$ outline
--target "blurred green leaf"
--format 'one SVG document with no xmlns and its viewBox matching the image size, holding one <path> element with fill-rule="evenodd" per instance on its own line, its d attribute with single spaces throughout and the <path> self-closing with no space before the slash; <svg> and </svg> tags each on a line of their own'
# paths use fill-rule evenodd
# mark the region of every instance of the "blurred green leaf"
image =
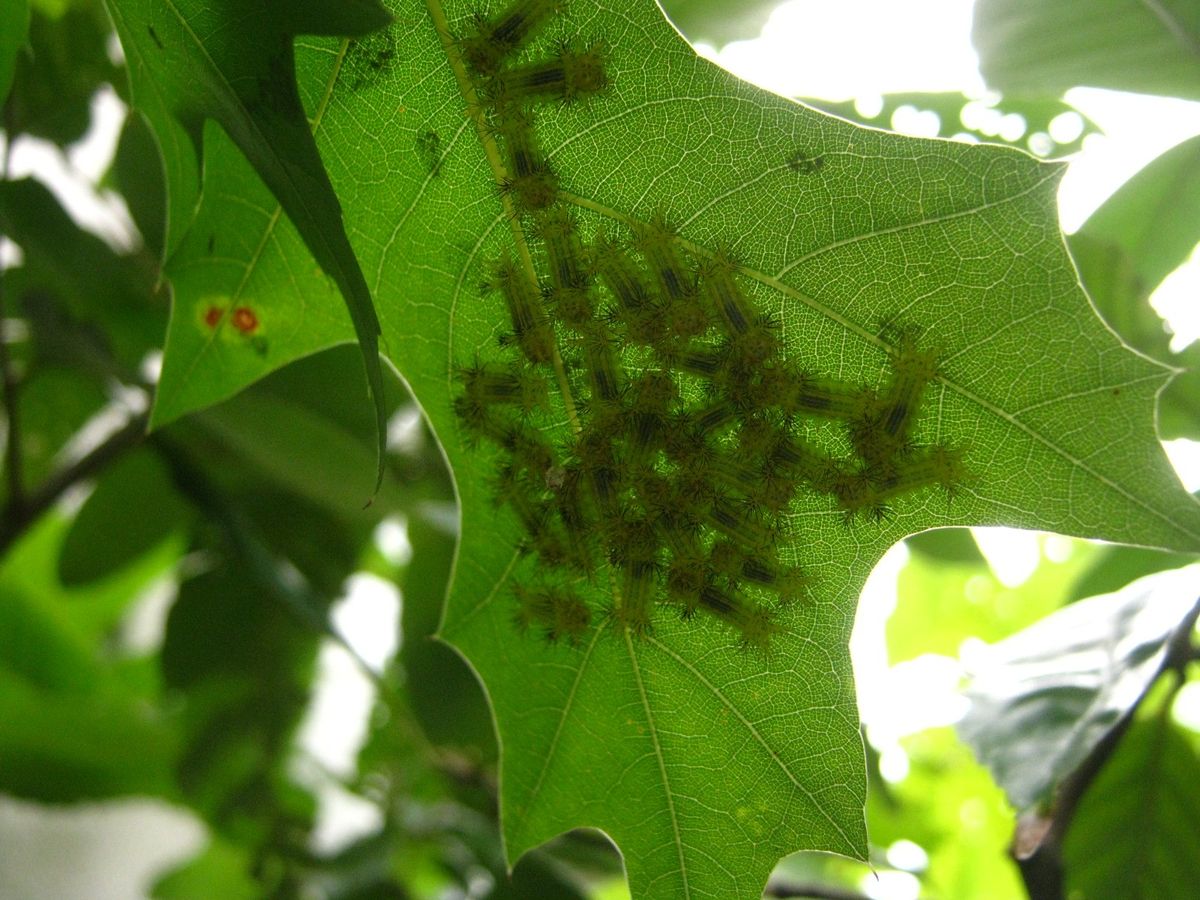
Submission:
<svg viewBox="0 0 1200 900">
<path fill-rule="evenodd" d="M 231 450 L 262 479 L 272 481 L 342 518 L 376 516 L 375 510 L 362 514 L 364 500 L 371 495 L 375 468 L 372 447 L 330 421 L 309 412 L 298 399 L 279 397 L 257 392 L 248 392 L 196 416 L 193 424 L 209 433 L 215 441 Z M 399 487 L 391 480 L 385 480 L 377 500 L 382 509 L 395 508 L 403 502 Z"/>
<path fill-rule="evenodd" d="M 8 550 L 0 563 L 0 591 L 13 599 L 0 607 L 0 615 L 9 620 L 7 627 L 0 629 L 0 643 L 9 655 L 9 665 L 46 687 L 67 689 L 82 688 L 96 678 L 109 640 L 134 601 L 154 582 L 168 572 L 179 556 L 179 547 L 170 541 L 110 577 L 76 590 L 64 588 L 57 578 L 58 557 L 72 521 L 53 511 L 30 528 Z"/>
<path fill-rule="evenodd" d="M 151 451 L 141 450 L 121 459 L 105 473 L 77 515 L 66 538 L 58 562 L 59 575 L 65 585 L 72 586 L 92 582 L 123 567 L 174 535 L 179 536 L 187 522 L 188 510 L 176 492 L 163 465 Z"/>
<path fill-rule="evenodd" d="M 1200 441 L 1200 343 L 1195 343 L 1170 359 L 1173 364 L 1183 367 L 1183 371 L 1176 375 L 1159 396 L 1158 429 L 1163 440 L 1182 438 Z"/>
<path fill-rule="evenodd" d="M 199 855 L 160 877 L 150 892 L 154 900 L 211 900 L 218 897 L 222 900 L 258 900 L 262 895 L 261 885 L 251 876 L 252 862 L 246 849 L 213 835 L 208 846 Z"/>
<path fill-rule="evenodd" d="M 1103 545 L 1098 547 L 1090 562 L 1079 574 L 1067 593 L 1064 602 L 1069 603 L 1089 597 L 1115 592 L 1141 577 L 1165 570 L 1179 568 L 1194 560 L 1194 556 L 1138 547 L 1115 545 Z"/>
<path fill-rule="evenodd" d="M 944 528 L 925 531 L 905 539 L 906 546 L 914 553 L 931 561 L 974 566 L 975 567 L 986 566 L 986 562 L 980 551 L 976 542 L 969 529 L 961 528 Z"/>
<path fill-rule="evenodd" d="M 937 135 L 951 138 L 957 134 L 971 134 L 984 141 L 1007 144 L 1027 150 L 1031 150 L 1030 137 L 1039 133 L 1045 140 L 1038 153 L 1044 156 L 1061 157 L 1077 152 L 1088 135 L 1100 131 L 1097 125 L 1065 101 L 1037 96 L 1008 96 L 986 101 L 951 92 L 907 92 L 882 95 L 881 111 L 871 116 L 864 116 L 858 110 L 857 101 L 836 102 L 812 98 L 800 98 L 804 103 L 835 115 L 875 127 L 890 128 L 895 112 L 904 106 L 937 114 L 939 126 Z M 969 106 L 990 106 L 997 122 L 1004 115 L 1015 114 L 1024 118 L 1025 126 L 1021 135 L 1009 141 L 995 129 L 987 131 L 969 127 L 963 122 L 964 110 Z M 1079 137 L 1059 145 L 1050 136 L 1050 123 L 1062 114 L 1073 114 L 1079 117 L 1082 125 Z"/>
<path fill-rule="evenodd" d="M 166 293 L 157 291 L 151 259 L 141 254 L 120 255 L 94 235 L 77 226 L 50 191 L 38 181 L 30 178 L 0 183 L 0 230 L 21 247 L 25 257 L 22 268 L 6 276 L 7 286 L 31 320 L 37 352 L 49 361 L 77 366 L 99 378 L 116 375 L 133 382 L 145 353 L 161 345 L 166 325 Z M 113 358 L 121 365 L 114 373 Z"/>
<path fill-rule="evenodd" d="M 174 796 L 171 767 L 176 751 L 175 725 L 155 710 L 152 699 L 156 684 L 124 669 L 108 650 L 112 629 L 150 579 L 162 573 L 170 558 L 162 553 L 83 592 L 64 591 L 56 580 L 56 563 L 70 520 L 52 512 L 23 534 L 0 561 L 0 791 L 48 802 L 68 802 L 133 793 Z"/>
<path fill-rule="evenodd" d="M 1194 346 L 1177 355 L 1170 350 L 1170 334 L 1158 313 L 1149 305 L 1149 296 L 1162 280 L 1187 259 L 1200 239 L 1200 137 L 1184 141 L 1143 168 L 1100 207 L 1068 241 L 1085 287 L 1101 315 L 1128 344 L 1156 359 L 1183 369 L 1160 394 L 1158 426 L 1162 438 L 1200 438 L 1200 347 Z"/>
<path fill-rule="evenodd" d="M 1094 546 L 1078 542 L 1066 562 L 1054 562 L 1043 557 L 1029 579 L 1016 587 L 1006 586 L 994 575 L 976 547 L 974 557 L 961 545 L 962 559 L 916 552 L 900 573 L 897 582 L 898 603 L 886 626 L 889 661 L 894 664 L 929 653 L 956 657 L 964 640 L 971 637 L 994 642 L 1015 633 L 1063 604 L 1068 587 L 1078 578 L 1095 552 Z M 974 545 L 974 539 L 964 530 L 967 539 Z"/>
<path fill-rule="evenodd" d="M 0 9 L 0 108 L 4 107 L 12 82 L 17 61 L 17 56 L 26 42 L 30 20 L 30 12 L 28 0 L 8 0 Z"/>
<path fill-rule="evenodd" d="M 53 367 L 38 366 L 28 373 L 20 385 L 21 442 L 23 473 L 26 489 L 32 489 L 58 467 L 58 453 L 83 424 L 104 406 L 108 399 L 104 388 L 94 380 L 76 371 Z"/>
<path fill-rule="evenodd" d="M 950 727 L 924 731 L 901 740 L 901 747 L 908 760 L 908 772 L 901 781 L 888 786 L 894 802 L 883 804 L 876 792 L 868 800 L 868 823 L 873 842 L 883 851 L 899 839 L 913 841 L 929 855 L 928 866 L 920 875 L 923 896 L 946 898 L 986 897 L 990 900 L 1023 900 L 1026 896 L 1016 867 L 1006 852 L 1014 825 L 1014 814 L 1003 793 Z"/>
<path fill-rule="evenodd" d="M 973 676 L 966 693 L 972 704 L 958 730 L 1005 790 L 1014 806 L 1023 811 L 1048 802 L 1054 789 L 1140 699 L 1158 674 L 1170 639 L 1197 601 L 1198 566 L 1149 575 L 1115 593 L 1080 601 L 1050 615 L 1016 635 L 990 647 L 970 664 Z"/>
<path fill-rule="evenodd" d="M 38 688 L 0 664 L 0 792 L 47 802 L 71 802 L 133 794 L 175 797 L 172 767 L 177 751 L 174 729 L 142 698 L 121 693 L 110 681 L 101 687 L 91 682 L 70 693 Z"/>
<path fill-rule="evenodd" d="M 2 585 L 0 589 L 0 667 L 18 675 L 31 684 L 51 691 L 84 692 L 99 674 L 92 646 L 72 627 L 64 614 L 48 597 Z"/>
<path fill-rule="evenodd" d="M 1137 274 L 1133 255 L 1119 244 L 1091 235 L 1086 228 L 1066 238 L 1084 286 L 1097 310 L 1126 343 L 1157 359 L 1163 360 L 1170 357 L 1169 344 L 1170 335 L 1161 317 L 1153 310 L 1148 301 L 1150 289 Z"/>
<path fill-rule="evenodd" d="M 1200 240 L 1200 135 L 1184 141 L 1156 158 L 1127 181 L 1089 217 L 1079 231 L 1087 237 L 1124 250 L 1143 291 L 1152 292 L 1164 278 L 1187 260 Z M 1109 315 L 1110 311 L 1100 306 L 1101 313 L 1134 347 L 1153 354 L 1155 350 L 1131 339 Z M 1199 51 L 1194 61 L 1200 81 L 1200 55 Z"/>
<path fill-rule="evenodd" d="M 480 762 L 495 763 L 497 752 L 493 725 L 487 701 L 477 677 L 466 661 L 452 647 L 432 639 L 441 620 L 457 543 L 457 534 L 436 518 L 418 513 L 409 519 L 408 534 L 413 556 L 405 571 L 402 587 L 404 601 L 402 611 L 403 639 L 400 652 L 400 663 L 404 670 L 406 688 L 412 708 L 426 734 L 434 743 L 464 746 L 481 754 Z"/>
<path fill-rule="evenodd" d="M 233 840 L 260 849 L 276 836 L 298 841 L 307 830 L 311 803 L 291 784 L 281 762 L 291 753 L 290 739 L 308 699 L 318 634 L 248 576 L 247 569 L 232 559 L 222 567 L 184 582 L 169 615 L 161 662 L 165 683 L 184 699 L 186 748 L 179 762 L 178 778 L 191 806 Z"/>
<path fill-rule="evenodd" d="M 782 4 L 784 0 L 743 0 L 733 5 L 726 0 L 660 0 L 660 5 L 668 17 L 692 43 L 705 43 L 718 48 L 733 41 L 752 39 L 758 36 L 773 11 Z"/>
<path fill-rule="evenodd" d="M 143 116 L 133 109 L 126 117 L 119 139 L 113 163 L 111 178 L 125 202 L 149 252 L 156 260 L 163 258 L 166 229 L 167 201 L 161 158 L 154 134 Z"/>
<path fill-rule="evenodd" d="M 1093 0 L 1084 4 L 1073 0 L 977 0 L 972 35 L 986 83 L 1002 92 L 1057 96 L 1072 87 L 1080 85 L 1200 99 L 1200 7 L 1191 0 L 1160 0 L 1151 4 L 1132 0 Z"/>
<path fill-rule="evenodd" d="M 49 17 L 35 4 L 28 28 L 29 52 L 18 54 L 15 73 L 5 109 L 5 126 L 14 135 L 27 133 L 62 146 L 78 141 L 89 128 L 92 96 L 102 84 L 119 82 L 122 71 L 109 60 L 107 42 L 111 29 L 99 2 L 73 3 L 60 17 Z"/>
<path fill-rule="evenodd" d="M 134 99 L 158 134 L 167 172 L 168 195 L 195 171 L 195 149 L 174 147 L 178 120 L 196 144 L 204 118 L 218 121 L 269 187 L 323 270 L 338 284 L 354 325 L 376 409 L 377 447 L 376 483 L 383 478 L 386 432 L 384 385 L 378 352 L 379 324 L 368 287 L 343 227 L 341 207 L 326 174 L 295 83 L 294 39 L 299 34 L 362 35 L 389 24 L 391 17 L 375 0 L 363 0 L 350 4 L 273 0 L 259 5 L 251 17 L 240 13 L 234 4 L 213 6 L 194 0 L 183 0 L 165 7 L 154 0 L 109 0 L 109 6 L 128 58 Z M 185 216 L 168 213 L 166 248 L 173 252 Z M 153 422 L 159 426 L 167 422 L 157 404 Z M 227 298 L 232 305 L 243 299 L 236 293 Z M 194 185 L 185 190 L 184 197 L 194 196 Z M 227 328 L 239 323 L 233 316 Z"/>
<path fill-rule="evenodd" d="M 1117 750 L 1085 793 L 1065 839 L 1063 850 L 1068 893 L 1071 897 L 1094 898 L 1119 897 L 1123 900 L 1144 900 L 1187 895 L 1200 870 L 1200 755 L 1196 750 L 1195 737 L 1173 723 L 1166 709 L 1152 717 L 1140 717 L 1122 738 Z"/>
</svg>

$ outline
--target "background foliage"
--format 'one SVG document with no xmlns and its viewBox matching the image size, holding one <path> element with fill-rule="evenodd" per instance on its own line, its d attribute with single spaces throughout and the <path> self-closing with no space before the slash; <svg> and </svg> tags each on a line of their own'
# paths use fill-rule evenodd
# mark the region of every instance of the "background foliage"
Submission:
<svg viewBox="0 0 1200 900">
<path fill-rule="evenodd" d="M 6 439 L 0 573 L 0 792 L 52 805 L 140 794 L 191 810 L 209 830 L 206 850 L 153 885 L 155 896 L 412 896 L 575 897 L 622 890 L 627 874 L 636 896 L 755 896 L 783 853 L 834 848 L 936 896 L 1156 896 L 1195 879 L 1197 738 L 1171 712 L 1194 671 L 1195 570 L 1182 553 L 1082 544 L 1014 590 L 998 582 L 965 530 L 930 531 L 910 539 L 898 610 L 886 623 L 890 662 L 957 654 L 968 637 L 997 643 L 963 661 L 974 671 L 962 724 L 895 739 L 867 734 L 866 794 L 846 643 L 861 582 L 892 541 L 935 524 L 1019 524 L 1194 553 L 1200 516 L 1171 476 L 1153 432 L 1156 396 L 1160 437 L 1198 436 L 1195 347 L 1174 354 L 1147 297 L 1200 239 L 1193 139 L 1163 155 L 1120 190 L 1067 242 L 1079 276 L 1107 325 L 1145 358 L 1123 351 L 1087 306 L 1052 219 L 1055 170 L 1014 152 L 865 132 L 745 87 L 695 58 L 648 2 L 631 11 L 575 0 L 570 29 L 611 35 L 612 95 L 547 115 L 545 138 L 570 190 L 596 219 L 637 221 L 665 201 L 699 248 L 734 239 L 789 342 L 843 377 L 876 381 L 885 369 L 881 324 L 905 315 L 927 329 L 946 363 L 923 434 L 969 445 L 974 478 L 956 497 L 902 501 L 886 524 L 846 525 L 810 501 L 791 511 L 806 537 L 794 557 L 831 571 L 812 606 L 790 613 L 781 652 L 768 659 L 735 650 L 736 635 L 664 621 L 637 646 L 597 632 L 581 650 L 513 639 L 504 597 L 517 532 L 492 510 L 485 465 L 463 446 L 449 413 L 449 368 L 497 331 L 474 289 L 481 259 L 512 239 L 460 92 L 434 29 L 384 28 L 375 4 L 264 4 L 252 28 L 231 28 L 229 6 L 38 1 L 0 7 L 0 74 L 5 134 L 69 146 L 86 131 L 93 94 L 106 83 L 133 103 L 106 186 L 124 196 L 142 239 L 119 250 L 80 228 L 37 180 L 0 182 L 0 229 L 22 252 L 2 278 Z M 1182 8 L 1138 24 L 1136 43 L 1118 26 L 1137 4 L 1108 4 L 1100 45 L 1142 48 L 1135 66 L 1060 22 L 1068 5 L 981 0 L 975 30 L 985 75 L 1005 93 L 1000 106 L 1038 124 L 1062 112 L 1065 87 L 1090 84 L 1195 96 L 1200 25 Z M 375 707 L 354 766 L 322 772 L 296 730 L 311 701 L 325 647 L 349 653 L 374 689 Z M 401 591 L 400 652 L 383 664 L 363 659 L 332 613 L 354 578 L 367 572 Z M 775 867 L 766 890 L 776 896 L 820 896 L 862 887 L 865 863 L 802 852 Z M 368 803 L 378 827 L 332 849 L 316 839 L 329 786 Z M 681 1 L 666 10 L 693 39 L 721 42 L 758 29 L 713 11 L 727 5 Z M 657 129 L 687 143 L 708 134 L 743 148 L 735 160 L 709 137 L 704 165 L 641 149 L 641 136 Z M 353 337 L 373 338 L 372 295 L 390 368 L 368 368 L 374 410 Z M 904 95 L 885 100 L 952 115 L 967 98 Z M 448 644 L 433 641 L 450 587 L 444 634 L 469 657 L 489 692 Z M 158 634 L 139 639 L 134 623 L 150 608 L 163 609 Z M 397 7 L 401 21 L 441 15 L 437 3 Z M 412 555 L 387 553 L 387 534 L 404 527 Z M 1166 372 L 1147 358 L 1186 369 L 1159 394 Z M 1108 852 L 1134 821 L 1142 839 Z M 110 15 L 125 61 L 110 53 Z"/>
</svg>

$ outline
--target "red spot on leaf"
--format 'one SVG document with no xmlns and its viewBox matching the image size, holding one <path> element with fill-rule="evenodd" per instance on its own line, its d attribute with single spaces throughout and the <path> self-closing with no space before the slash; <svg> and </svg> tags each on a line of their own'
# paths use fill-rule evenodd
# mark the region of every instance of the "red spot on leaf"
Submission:
<svg viewBox="0 0 1200 900">
<path fill-rule="evenodd" d="M 232 316 L 232 323 L 237 330 L 245 335 L 253 334 L 259 327 L 260 323 L 257 315 L 250 307 L 242 306 L 234 310 Z"/>
<path fill-rule="evenodd" d="M 204 315 L 204 323 L 210 328 L 215 329 L 218 325 L 223 317 L 224 311 L 221 307 L 214 305 L 208 307 Z"/>
</svg>

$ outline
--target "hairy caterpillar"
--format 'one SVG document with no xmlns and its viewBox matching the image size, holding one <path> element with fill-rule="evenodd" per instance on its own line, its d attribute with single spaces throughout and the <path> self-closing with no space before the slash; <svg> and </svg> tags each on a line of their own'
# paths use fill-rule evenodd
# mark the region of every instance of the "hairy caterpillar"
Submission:
<svg viewBox="0 0 1200 900">
<path fill-rule="evenodd" d="M 786 513 L 801 501 L 840 508 L 848 518 L 880 518 L 897 498 L 936 487 L 951 492 L 965 474 L 960 450 L 912 446 L 926 388 L 937 375 L 936 359 L 910 335 L 901 335 L 882 386 L 859 385 L 815 371 L 784 343 L 782 329 L 748 287 L 755 274 L 719 247 L 711 251 L 678 235 L 662 213 L 620 216 L 635 223 L 626 236 L 595 227 L 592 206 L 571 199 L 538 139 L 538 122 L 564 103 L 582 103 L 614 83 L 602 45 L 563 45 L 544 59 L 523 59 L 535 35 L 564 3 L 514 3 L 493 18 L 476 17 L 457 44 L 473 79 L 482 136 L 499 146 L 489 155 L 510 211 L 516 246 L 491 265 L 483 284 L 503 298 L 511 331 L 502 338 L 509 362 L 479 361 L 459 369 L 460 392 L 453 402 L 467 439 L 492 442 L 504 458 L 494 486 L 498 502 L 514 516 L 539 586 L 515 589 L 517 628 L 575 644 L 589 628 L 608 627 L 638 635 L 652 631 L 663 614 L 706 618 L 734 629 L 745 647 L 765 649 L 778 630 L 776 612 L 808 594 L 811 580 L 802 567 L 783 564 Z M 605 605 L 594 599 L 602 589 L 613 595 Z M 563 404 L 550 394 L 550 384 L 563 391 Z"/>
<path fill-rule="evenodd" d="M 470 34 L 460 39 L 461 51 L 467 64 L 478 73 L 485 75 L 495 74 L 503 64 L 505 60 L 515 54 L 535 33 L 566 6 L 563 0 L 519 0 L 491 20 L 475 16 L 475 26 Z"/>
<path fill-rule="evenodd" d="M 605 90 L 608 86 L 602 49 L 598 44 L 581 51 L 564 45 L 553 59 L 499 71 L 484 89 L 498 106 L 509 104 L 523 104 L 546 100 L 577 101 Z"/>
</svg>

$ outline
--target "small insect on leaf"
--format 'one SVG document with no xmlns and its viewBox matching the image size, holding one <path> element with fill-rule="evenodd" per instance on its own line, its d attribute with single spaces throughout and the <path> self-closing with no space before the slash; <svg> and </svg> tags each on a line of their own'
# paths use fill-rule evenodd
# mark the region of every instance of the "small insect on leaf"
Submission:
<svg viewBox="0 0 1200 900">
<path fill-rule="evenodd" d="M 738 267 L 726 252 L 719 252 L 709 264 L 704 267 L 701 285 L 712 306 L 719 313 L 721 322 L 731 337 L 744 334 L 749 330 L 755 317 L 753 307 L 735 282 L 733 277 Z"/>
<path fill-rule="evenodd" d="M 513 197 L 520 211 L 532 212 L 548 208 L 557 200 L 558 179 L 543 155 L 533 130 L 532 114 L 522 109 L 509 107 L 497 110 L 498 124 L 494 129 L 506 150 L 509 174 L 500 187 Z"/>
<path fill-rule="evenodd" d="M 491 363 L 477 364 L 461 370 L 460 375 L 464 383 L 466 394 L 472 402 L 485 406 L 495 405 L 499 406 L 514 405 L 527 414 L 548 404 L 548 389 L 545 379 L 522 368 Z"/>
<path fill-rule="evenodd" d="M 909 446 L 913 424 L 916 420 L 927 387 L 937 375 L 936 355 L 918 348 L 915 338 L 910 333 L 902 334 L 892 362 L 892 378 L 863 415 L 851 425 L 851 438 L 860 455 L 871 465 L 882 466 Z"/>
<path fill-rule="evenodd" d="M 459 41 L 464 60 L 476 72 L 482 75 L 493 75 L 554 16 L 562 11 L 565 5 L 564 0 L 519 0 L 490 20 L 476 15 L 473 29 Z"/>
<path fill-rule="evenodd" d="M 657 215 L 637 232 L 635 244 L 647 259 L 664 297 L 668 302 L 683 301 L 693 302 L 696 296 L 696 277 L 684 264 L 679 251 L 677 238 L 673 230 L 661 215 Z"/>
<path fill-rule="evenodd" d="M 530 362 L 543 364 L 552 362 L 555 348 L 553 329 L 542 305 L 536 286 L 516 265 L 510 257 L 504 256 L 494 265 L 491 277 L 484 285 L 485 289 L 498 289 L 505 300 L 513 330 L 512 341 L 516 343 Z"/>
<path fill-rule="evenodd" d="M 590 280 L 584 260 L 583 248 L 577 230 L 574 219 L 565 208 L 555 207 L 543 214 L 538 221 L 539 233 L 544 242 L 552 281 L 555 289 L 561 291 L 590 286 Z"/>
<path fill-rule="evenodd" d="M 564 639 L 575 645 L 586 632 L 591 622 L 591 613 L 586 603 L 575 593 L 564 587 L 554 586 L 534 589 L 518 584 L 513 588 L 518 607 L 514 615 L 514 623 L 521 632 L 534 628 L 540 629 L 548 641 L 553 642 Z"/>
<path fill-rule="evenodd" d="M 487 92 L 498 105 L 553 101 L 573 102 L 601 92 L 608 87 L 603 50 L 599 45 L 594 45 L 585 50 L 580 51 L 564 46 L 553 59 L 502 70 L 496 74 L 487 88 Z"/>
</svg>

